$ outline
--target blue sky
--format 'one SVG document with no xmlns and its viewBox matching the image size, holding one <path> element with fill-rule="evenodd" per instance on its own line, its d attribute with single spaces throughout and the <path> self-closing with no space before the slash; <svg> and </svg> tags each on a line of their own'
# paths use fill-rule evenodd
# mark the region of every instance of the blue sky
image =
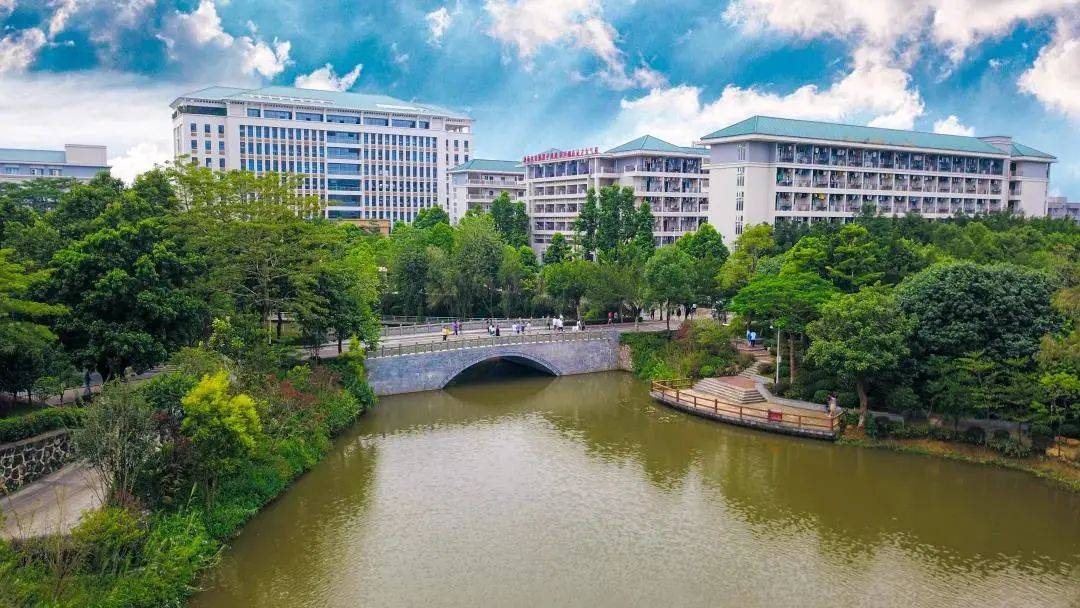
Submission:
<svg viewBox="0 0 1080 608">
<path fill-rule="evenodd" d="M 679 144 L 756 113 L 981 135 L 1002 134 L 1058 156 L 1050 188 L 1077 200 L 1080 195 L 1080 0 L 735 0 L 725 3 L 679 0 L 462 0 L 450 2 L 171 0 L 0 0 L 0 146 L 53 147 L 75 142 L 108 144 L 116 173 L 126 177 L 169 158 L 169 102 L 175 95 L 211 84 L 254 86 L 270 83 L 375 92 L 453 107 L 474 116 L 477 156 L 509 159 L 551 147 L 608 146 L 648 133 Z"/>
</svg>

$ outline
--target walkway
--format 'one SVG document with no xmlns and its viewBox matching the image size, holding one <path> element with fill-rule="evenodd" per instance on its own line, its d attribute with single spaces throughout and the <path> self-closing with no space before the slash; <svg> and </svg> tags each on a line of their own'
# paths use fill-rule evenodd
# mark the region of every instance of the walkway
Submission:
<svg viewBox="0 0 1080 608">
<path fill-rule="evenodd" d="M 103 484 L 95 471 L 83 463 L 72 463 L 51 474 L 28 485 L 9 496 L 0 497 L 0 509 L 3 513 L 3 527 L 0 531 L 0 537 L 7 539 L 29 537 L 68 532 L 77 524 L 84 513 L 100 506 L 104 495 Z"/>
</svg>

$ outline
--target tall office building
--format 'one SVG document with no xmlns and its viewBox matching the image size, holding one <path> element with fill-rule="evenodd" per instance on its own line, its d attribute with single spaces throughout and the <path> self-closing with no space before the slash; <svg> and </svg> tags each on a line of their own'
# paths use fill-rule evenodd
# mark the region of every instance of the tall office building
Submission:
<svg viewBox="0 0 1080 608">
<path fill-rule="evenodd" d="M 517 161 L 482 159 L 474 158 L 449 170 L 451 181 L 450 209 L 448 211 L 452 223 L 456 224 L 469 209 L 477 209 L 490 212 L 492 201 L 506 191 L 512 201 L 523 200 L 525 195 L 524 174 L 524 167 Z"/>
<path fill-rule="evenodd" d="M 1045 216 L 1049 170 L 1056 158 L 1002 136 L 972 137 L 755 116 L 700 138 L 709 147 L 710 221 L 730 244 L 748 225 L 781 221 L 849 221 L 866 205 L 885 215 L 898 216 L 913 212 L 932 218 L 1009 210 L 1029 216 Z"/>
<path fill-rule="evenodd" d="M 107 163 L 106 146 L 66 144 L 63 150 L 18 149 L 0 148 L 0 182 L 18 182 L 40 178 L 73 178 L 86 183 L 98 173 L 110 169 Z"/>
<path fill-rule="evenodd" d="M 172 102 L 174 154 L 211 169 L 243 169 L 259 174 L 275 172 L 303 175 L 300 193 L 314 195 L 326 202 L 327 218 L 347 220 L 411 221 L 421 209 L 437 206 L 449 209 L 449 168 L 469 160 L 472 147 L 472 120 L 464 115 L 432 105 L 405 101 L 386 96 L 274 86 L 257 89 L 211 87 L 180 96 Z"/>
<path fill-rule="evenodd" d="M 564 151 L 553 150 L 524 157 L 527 210 L 530 216 L 532 246 L 541 255 L 557 231 L 572 240 L 574 222 L 585 201 L 587 190 L 612 185 L 629 186 L 634 189 L 637 204 L 648 202 L 655 217 L 654 239 L 658 245 L 669 244 L 686 232 L 692 232 L 707 219 L 709 207 L 708 199 L 709 179 L 703 168 L 707 155 L 707 149 L 676 146 L 648 134 L 601 153 L 597 148 Z"/>
</svg>

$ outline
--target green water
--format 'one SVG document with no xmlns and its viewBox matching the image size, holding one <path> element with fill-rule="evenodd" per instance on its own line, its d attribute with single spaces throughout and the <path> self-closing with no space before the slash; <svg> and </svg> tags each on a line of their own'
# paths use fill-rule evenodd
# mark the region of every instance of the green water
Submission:
<svg viewBox="0 0 1080 608">
<path fill-rule="evenodd" d="M 522 377 L 460 384 L 448 390 L 386 398 L 337 443 L 331 455 L 243 529 L 191 605 L 203 608 L 250 606 L 348 607 L 361 606 L 926 606 L 1080 606 L 1080 497 L 1026 474 L 996 468 L 767 434 L 691 417 L 651 402 L 644 384 L 621 372 L 562 378 Z"/>
</svg>

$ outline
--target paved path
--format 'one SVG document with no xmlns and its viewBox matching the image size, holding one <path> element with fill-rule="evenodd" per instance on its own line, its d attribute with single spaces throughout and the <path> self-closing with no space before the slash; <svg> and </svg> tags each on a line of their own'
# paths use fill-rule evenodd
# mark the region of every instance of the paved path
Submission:
<svg viewBox="0 0 1080 608">
<path fill-rule="evenodd" d="M 103 484 L 95 471 L 80 463 L 72 463 L 51 474 L 32 483 L 9 496 L 0 497 L 0 509 L 4 517 L 0 538 L 29 537 L 68 532 L 77 524 L 84 513 L 100 506 L 104 495 Z"/>
</svg>

